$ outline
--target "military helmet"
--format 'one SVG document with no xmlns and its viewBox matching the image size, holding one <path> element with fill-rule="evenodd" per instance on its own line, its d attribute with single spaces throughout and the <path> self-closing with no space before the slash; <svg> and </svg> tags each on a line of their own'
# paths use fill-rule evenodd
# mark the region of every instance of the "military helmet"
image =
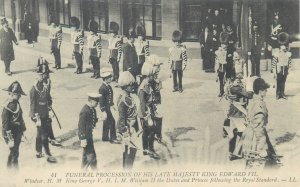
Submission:
<svg viewBox="0 0 300 187">
<path fill-rule="evenodd" d="M 7 89 L 2 89 L 5 91 L 11 92 L 12 93 L 16 93 L 22 95 L 26 95 L 23 91 L 21 86 L 19 82 L 17 81 L 13 82 Z"/>
<path fill-rule="evenodd" d="M 182 38 L 182 32 L 178 30 L 175 30 L 172 34 L 172 38 L 173 42 L 181 42 Z"/>
<path fill-rule="evenodd" d="M 70 18 L 70 23 L 71 27 L 76 27 L 74 28 L 79 29 L 80 25 L 80 22 L 79 18 L 78 18 L 74 16 Z"/>
<path fill-rule="evenodd" d="M 280 32 L 282 33 L 279 33 L 277 37 L 278 37 L 278 43 L 281 45 L 286 45 L 289 41 L 289 34 L 285 32 Z"/>
<path fill-rule="evenodd" d="M 120 74 L 118 81 L 118 86 L 123 87 L 130 85 L 132 85 L 135 81 L 135 79 L 132 74 L 128 71 L 125 71 L 121 73 Z"/>
<path fill-rule="evenodd" d="M 229 36 L 227 32 L 221 32 L 220 35 L 220 40 L 221 44 L 227 44 L 228 42 L 228 40 Z"/>
<path fill-rule="evenodd" d="M 137 36 L 140 36 L 145 37 L 145 30 L 144 26 L 140 23 L 138 23 L 135 28 L 135 32 Z"/>
<path fill-rule="evenodd" d="M 115 22 L 110 22 L 110 27 L 109 25 L 110 33 L 113 33 L 118 34 L 119 28 L 119 24 Z"/>
<path fill-rule="evenodd" d="M 97 33 L 98 32 L 98 28 L 99 26 L 97 22 L 94 21 L 90 23 L 89 26 L 89 30 L 94 33 Z"/>
</svg>

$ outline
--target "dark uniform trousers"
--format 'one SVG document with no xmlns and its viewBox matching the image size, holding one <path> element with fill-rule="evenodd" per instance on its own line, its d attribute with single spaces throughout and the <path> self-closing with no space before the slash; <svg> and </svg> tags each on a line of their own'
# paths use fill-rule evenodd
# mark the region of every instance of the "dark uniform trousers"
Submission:
<svg viewBox="0 0 300 187">
<path fill-rule="evenodd" d="M 49 137 L 49 127 L 50 125 L 48 120 L 50 119 L 48 117 L 44 117 L 40 119 L 41 121 L 41 126 L 39 127 L 37 127 L 36 145 L 36 152 L 41 153 L 42 153 L 42 149 L 44 146 L 44 150 L 46 154 L 46 155 L 51 156 L 48 139 Z"/>
<path fill-rule="evenodd" d="M 142 140 L 143 144 L 143 148 L 144 150 L 147 149 L 151 151 L 154 151 L 154 139 L 156 131 L 156 129 L 155 125 L 152 126 L 148 126 L 147 121 L 146 123 L 145 119 L 141 118 L 141 122 L 143 130 Z"/>
<path fill-rule="evenodd" d="M 280 97 L 284 96 L 285 92 L 284 94 L 285 90 L 285 85 L 288 73 L 288 69 L 287 66 L 283 66 L 285 67 L 281 67 L 282 69 L 280 73 L 277 73 L 277 82 L 276 95 Z M 284 74 L 283 72 L 284 70 Z"/>
<path fill-rule="evenodd" d="M 93 67 L 94 72 L 94 76 L 100 76 L 100 61 L 99 57 L 95 56 L 90 56 L 90 60 Z"/>
<path fill-rule="evenodd" d="M 119 75 L 119 65 L 117 61 L 118 60 L 114 58 L 110 58 L 109 61 L 111 63 L 113 71 L 113 80 L 118 81 Z"/>
<path fill-rule="evenodd" d="M 10 148 L 10 152 L 8 157 L 7 166 L 9 168 L 13 168 L 17 169 L 18 167 L 19 148 L 21 141 L 23 133 L 21 132 L 17 132 L 19 133 L 13 133 L 14 145 L 14 147 Z"/>
<path fill-rule="evenodd" d="M 116 133 L 115 120 L 112 114 L 111 110 L 107 110 L 105 111 L 107 115 L 107 120 L 106 118 L 103 122 L 103 133 L 102 140 L 105 141 L 109 141 L 116 140 Z M 110 135 L 110 136 L 107 135 L 111 134 Z"/>
<path fill-rule="evenodd" d="M 97 165 L 96 152 L 95 152 L 93 139 L 94 138 L 90 137 L 86 139 L 87 143 L 87 146 L 83 148 L 82 164 L 82 168 L 84 169 L 88 169 L 86 168 L 91 167 L 91 169 L 97 169 Z"/>
<path fill-rule="evenodd" d="M 156 131 L 156 134 L 157 138 L 162 138 L 162 119 L 164 118 L 159 118 L 155 117 L 154 119 L 155 125 L 156 129 L 155 127 Z"/>
<path fill-rule="evenodd" d="M 219 89 L 221 94 L 224 94 L 224 87 L 225 81 L 224 80 L 225 76 L 225 72 L 222 72 L 218 71 L 219 85 Z"/>
<path fill-rule="evenodd" d="M 137 75 L 141 75 L 141 73 L 142 67 L 145 61 L 145 55 L 139 55 L 138 58 L 138 63 L 139 61 L 138 66 Z"/>
<path fill-rule="evenodd" d="M 173 78 L 173 85 L 174 89 L 182 89 L 182 83 L 183 71 L 181 70 L 172 70 Z M 177 82 L 177 78 L 178 76 L 178 80 Z"/>
<path fill-rule="evenodd" d="M 83 63 L 82 54 L 78 52 L 74 52 L 75 59 L 77 64 L 77 73 L 82 73 Z"/>
<path fill-rule="evenodd" d="M 10 71 L 10 67 L 11 61 L 4 61 L 5 67 L 5 73 L 11 72 Z"/>
<path fill-rule="evenodd" d="M 52 52 L 54 56 L 55 62 L 55 67 L 60 68 L 61 68 L 61 58 L 60 49 L 56 48 L 54 48 L 53 47 Z"/>
<path fill-rule="evenodd" d="M 252 59 L 251 63 L 252 67 L 251 73 L 253 74 L 251 75 L 260 76 L 260 57 L 261 59 L 260 54 L 261 56 L 260 52 L 258 52 L 260 53 L 256 52 L 251 55 Z"/>
<path fill-rule="evenodd" d="M 133 166 L 133 162 L 134 164 L 135 157 L 137 150 L 136 148 L 130 147 L 127 145 L 125 145 L 125 151 L 123 153 L 123 168 L 126 169 L 131 169 Z"/>
</svg>

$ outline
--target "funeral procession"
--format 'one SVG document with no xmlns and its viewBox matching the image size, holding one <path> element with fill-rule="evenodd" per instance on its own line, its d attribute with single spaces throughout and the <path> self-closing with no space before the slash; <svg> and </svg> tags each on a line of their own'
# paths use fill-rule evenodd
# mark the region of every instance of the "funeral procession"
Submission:
<svg viewBox="0 0 300 187">
<path fill-rule="evenodd" d="M 300 33 L 299 16 L 300 4 L 298 0 L 0 0 L 0 55 L 1 59 L 0 72 L 1 131 L 0 152 L 0 170 L 6 173 L 35 172 L 60 169 L 65 170 L 101 171 L 113 169 L 122 171 L 151 169 L 211 166 L 218 168 L 236 167 L 245 170 L 264 170 L 299 169 L 300 139 Z"/>
</svg>

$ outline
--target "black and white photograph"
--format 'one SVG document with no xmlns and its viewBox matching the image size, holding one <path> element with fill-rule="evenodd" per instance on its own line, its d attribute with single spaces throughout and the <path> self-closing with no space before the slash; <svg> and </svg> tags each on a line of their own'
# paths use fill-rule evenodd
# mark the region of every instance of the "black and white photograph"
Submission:
<svg viewBox="0 0 300 187">
<path fill-rule="evenodd" d="M 20 187 L 143 186 L 252 186 L 293 187 L 300 186 L 300 0 L 0 0 L 0 102 L 1 106 L 0 169 L 0 187 Z"/>
</svg>

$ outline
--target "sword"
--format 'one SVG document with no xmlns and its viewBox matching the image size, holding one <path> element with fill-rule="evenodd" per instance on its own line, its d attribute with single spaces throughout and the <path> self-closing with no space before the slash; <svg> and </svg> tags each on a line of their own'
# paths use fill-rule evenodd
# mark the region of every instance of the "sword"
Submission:
<svg viewBox="0 0 300 187">
<path fill-rule="evenodd" d="M 53 112 L 54 116 L 56 119 L 58 123 L 60 129 L 62 129 L 60 122 L 55 112 L 52 107 L 49 107 L 49 109 Z"/>
</svg>

